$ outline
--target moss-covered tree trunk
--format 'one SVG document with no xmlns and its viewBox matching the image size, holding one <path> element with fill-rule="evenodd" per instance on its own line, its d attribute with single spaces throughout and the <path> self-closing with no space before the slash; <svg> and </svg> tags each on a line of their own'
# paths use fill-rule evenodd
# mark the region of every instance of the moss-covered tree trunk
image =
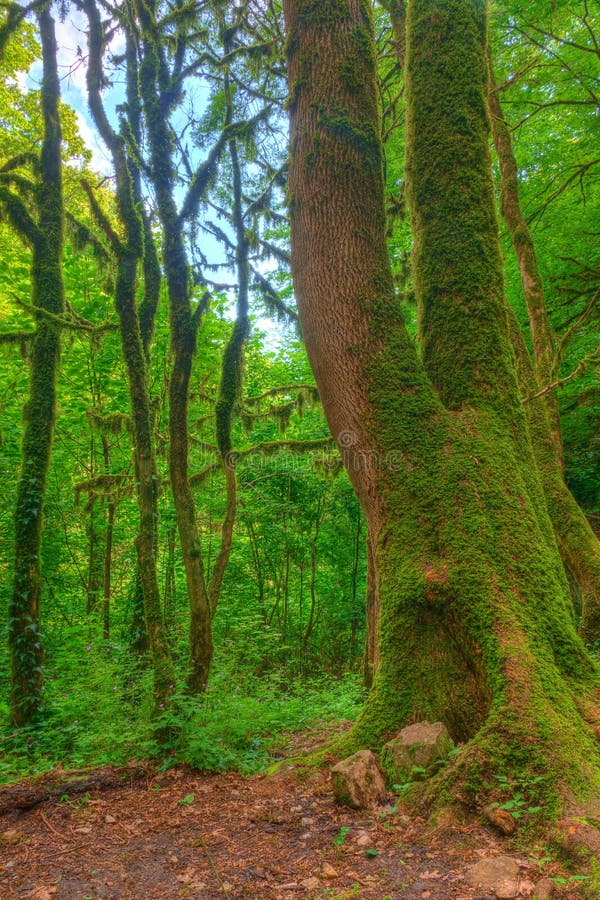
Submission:
<svg viewBox="0 0 600 900">
<path fill-rule="evenodd" d="M 64 290 L 62 274 L 63 226 L 63 205 L 61 159 L 61 134 L 59 114 L 60 88 L 57 69 L 54 22 L 47 7 L 38 13 L 43 65 L 41 101 L 44 134 L 40 162 L 40 175 L 35 196 L 37 223 L 28 219 L 29 238 L 32 248 L 31 284 L 33 306 L 40 311 L 31 345 L 29 394 L 24 414 L 21 471 L 18 484 L 15 511 L 15 560 L 13 592 L 9 612 L 9 639 L 11 658 L 11 714 L 14 725 L 21 726 L 33 721 L 40 708 L 42 697 L 42 662 L 43 656 L 40 617 L 41 582 L 40 573 L 41 528 L 47 475 L 50 458 L 56 411 L 56 376 L 60 352 L 60 327 L 51 317 L 64 311 Z"/>
<path fill-rule="evenodd" d="M 363 0 L 285 0 L 290 78 L 292 265 L 303 333 L 327 417 L 364 510 L 373 540 L 379 605 L 379 664 L 368 700 L 344 747 L 377 746 L 404 724 L 426 718 L 445 722 L 454 738 L 467 744 L 445 772 L 449 781 L 460 778 L 464 795 L 483 797 L 492 790 L 494 772 L 548 773 L 548 803 L 557 803 L 565 784 L 574 795 L 600 796 L 600 750 L 594 730 L 600 724 L 598 671 L 576 634 L 566 582 L 529 437 L 508 329 L 488 143 L 485 5 L 479 0 L 412 0 L 407 21 L 408 184 L 415 239 L 414 273 L 418 297 L 421 356 L 408 336 L 393 290 L 385 239 L 382 167 L 369 4 Z"/>
<path fill-rule="evenodd" d="M 192 305 L 190 272 L 184 242 L 184 222 L 178 212 L 174 191 L 176 178 L 173 161 L 172 135 L 168 119 L 176 89 L 171 81 L 155 17 L 155 4 L 136 3 L 136 8 L 142 37 L 143 57 L 140 67 L 140 90 L 150 153 L 150 175 L 155 193 L 158 212 L 163 229 L 163 261 L 168 294 L 172 353 L 172 367 L 169 382 L 169 470 L 190 605 L 190 672 L 188 683 L 193 692 L 201 692 L 206 688 L 213 654 L 211 612 L 196 518 L 194 499 L 189 479 L 189 440 L 188 417 L 189 390 L 201 307 Z"/>
<path fill-rule="evenodd" d="M 114 131 L 108 120 L 101 99 L 103 80 L 102 61 L 105 39 L 98 8 L 94 0 L 84 0 L 89 23 L 89 57 L 87 78 L 90 108 L 100 134 L 111 152 L 116 178 L 116 199 L 125 240 L 121 240 L 99 207 L 90 188 L 86 186 L 96 218 L 108 237 L 117 260 L 117 276 L 115 290 L 115 305 L 119 319 L 122 350 L 127 372 L 131 411 L 138 506 L 140 522 L 136 542 L 137 562 L 143 597 L 145 627 L 153 660 L 154 692 L 157 705 L 161 707 L 166 704 L 174 686 L 174 672 L 162 614 L 157 572 L 155 543 L 158 483 L 153 435 L 153 424 L 147 378 L 147 358 L 151 329 L 148 325 L 147 338 L 143 339 L 136 296 L 138 267 L 144 256 L 144 226 L 134 194 L 134 182 L 128 161 L 125 138 Z M 105 629 L 108 629 L 108 607 L 105 603 Z"/>
<path fill-rule="evenodd" d="M 549 391 L 534 400 L 528 400 L 526 411 L 532 432 L 533 446 L 542 476 L 549 512 L 562 558 L 581 596 L 582 612 L 582 634 L 591 641 L 600 637 L 600 542 L 564 481 L 561 427 L 556 391 Z M 520 383 L 527 399 L 557 380 L 560 361 L 555 339 L 548 320 L 545 292 L 532 235 L 521 209 L 519 194 L 518 168 L 512 145 L 510 130 L 506 121 L 490 63 L 490 88 L 489 99 L 493 139 L 499 163 L 501 178 L 501 211 L 514 248 L 519 267 L 530 327 L 533 355 L 532 360 L 519 335 L 515 335 L 515 350 L 521 357 Z M 552 446 L 548 440 L 548 431 L 552 439 Z"/>
</svg>

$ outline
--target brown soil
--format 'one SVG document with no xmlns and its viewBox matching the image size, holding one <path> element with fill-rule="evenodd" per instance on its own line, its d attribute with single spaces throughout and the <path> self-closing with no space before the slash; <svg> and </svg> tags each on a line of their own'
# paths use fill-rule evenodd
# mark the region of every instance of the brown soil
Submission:
<svg viewBox="0 0 600 900">
<path fill-rule="evenodd" d="M 208 775 L 179 768 L 133 781 L 129 784 L 67 800 L 51 799 L 28 811 L 13 810 L 0 819 L 0 900 L 19 897 L 35 900 L 83 900 L 94 897 L 115 900 L 169 898 L 287 900 L 349 900 L 356 897 L 365 900 L 472 900 L 489 896 L 468 886 L 463 877 L 468 866 L 485 857 L 509 854 L 521 862 L 521 897 L 530 896 L 541 872 L 531 853 L 516 850 L 477 821 L 465 824 L 450 816 L 436 830 L 390 806 L 394 799 L 369 813 L 341 808 L 334 803 L 327 770 L 302 777 L 296 768 L 287 766 L 276 774 L 245 779 L 236 774 Z M 554 864 L 545 863 L 543 875 L 561 875 Z M 564 887 L 557 896 L 570 899 L 581 895 Z"/>
</svg>

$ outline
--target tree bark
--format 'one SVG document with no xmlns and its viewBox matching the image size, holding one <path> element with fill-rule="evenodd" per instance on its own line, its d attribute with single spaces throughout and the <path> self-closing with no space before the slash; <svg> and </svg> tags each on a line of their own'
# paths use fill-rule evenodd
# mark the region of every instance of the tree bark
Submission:
<svg viewBox="0 0 600 900">
<path fill-rule="evenodd" d="M 167 286 L 173 360 L 169 384 L 169 470 L 186 578 L 190 609 L 190 672 L 187 684 L 193 692 L 200 692 L 206 689 L 213 653 L 211 611 L 197 526 L 194 500 L 189 478 L 189 447 L 188 414 L 189 390 L 201 306 L 193 309 L 190 294 L 190 272 L 184 244 L 183 222 L 178 213 L 174 195 L 175 173 L 172 158 L 172 139 L 168 121 L 170 102 L 167 86 L 170 80 L 155 18 L 155 4 L 136 3 L 136 9 L 139 21 L 143 51 L 139 83 L 150 153 L 150 169 L 159 215 L 164 233 L 163 261 Z"/>
<path fill-rule="evenodd" d="M 105 41 L 99 12 L 94 0 L 83 0 L 90 26 L 89 37 L 89 57 L 87 77 L 90 109 L 101 136 L 111 152 L 116 178 L 116 197 L 119 214 L 126 241 L 121 241 L 95 201 L 91 188 L 85 185 L 95 216 L 111 244 L 117 260 L 117 275 L 115 291 L 115 305 L 119 319 L 122 350 L 127 372 L 132 421 L 139 520 L 139 531 L 135 542 L 138 567 L 143 597 L 145 625 L 153 661 L 155 703 L 160 708 L 167 704 L 174 685 L 174 671 L 162 615 L 156 563 L 155 537 L 157 509 L 157 477 L 152 418 L 147 376 L 147 350 L 142 339 L 136 298 L 138 267 L 144 255 L 143 223 L 134 199 L 134 184 L 128 161 L 124 137 L 113 130 L 107 118 L 101 99 L 101 90 L 103 82 L 102 55 Z M 105 603 L 105 617 L 109 613 Z"/>
<path fill-rule="evenodd" d="M 302 329 L 328 421 L 364 510 L 372 541 L 380 611 L 378 635 L 379 667 L 361 716 L 339 750 L 378 746 L 403 725 L 423 719 L 445 722 L 455 740 L 467 743 L 442 775 L 448 785 L 459 782 L 462 796 L 474 803 L 495 790 L 494 772 L 547 774 L 546 813 L 557 814 L 565 787 L 582 798 L 580 760 L 585 760 L 589 792 L 600 797 L 600 753 L 593 729 L 600 723 L 598 670 L 575 632 L 568 591 L 528 434 L 509 337 L 488 142 L 485 6 L 477 0 L 412 1 L 407 19 L 407 176 L 415 239 L 415 281 L 418 293 L 421 360 L 407 334 L 393 289 L 386 247 L 381 150 L 369 3 L 358 0 L 285 0 L 290 88 L 291 150 L 289 179 L 293 273 Z"/>
<path fill-rule="evenodd" d="M 29 724 L 39 712 L 42 700 L 42 659 L 40 557 L 43 507 L 56 413 L 56 376 L 60 353 L 60 330 L 58 324 L 41 314 L 31 344 L 29 393 L 24 415 L 21 471 L 18 484 L 15 511 L 15 554 L 13 591 L 9 612 L 9 642 L 11 658 L 11 714 L 13 723 L 18 726 Z M 64 288 L 62 276 L 63 210 L 60 121 L 59 116 L 60 89 L 56 57 L 57 51 L 54 22 L 47 7 L 38 12 L 43 68 L 41 95 L 43 134 L 39 181 L 36 190 L 37 223 L 31 222 L 32 252 L 31 279 L 33 308 L 59 316 L 64 310 Z"/>
<path fill-rule="evenodd" d="M 542 474 L 548 509 L 563 562 L 579 592 L 581 599 L 582 635 L 591 642 L 600 636 L 600 544 L 587 519 L 564 481 L 563 454 L 558 399 L 554 389 L 527 403 L 526 410 L 532 434 L 534 451 Z M 533 238 L 521 209 L 519 194 L 518 168 L 512 145 L 510 130 L 504 116 L 491 64 L 489 59 L 490 85 L 489 100 L 493 138 L 501 174 L 501 212 L 511 239 L 519 266 L 530 326 L 533 354 L 532 361 L 521 336 L 514 333 L 513 342 L 520 361 L 520 379 L 524 395 L 528 397 L 557 380 L 560 363 L 554 337 L 548 320 L 545 291 L 538 264 Z M 548 430 L 551 436 L 553 448 L 548 446 Z M 544 406 L 546 415 L 534 406 Z"/>
</svg>

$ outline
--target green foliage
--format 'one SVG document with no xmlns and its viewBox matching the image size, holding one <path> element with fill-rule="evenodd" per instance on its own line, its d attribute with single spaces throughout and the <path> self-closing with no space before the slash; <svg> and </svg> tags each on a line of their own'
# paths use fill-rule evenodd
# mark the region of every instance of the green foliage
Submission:
<svg viewBox="0 0 600 900">
<path fill-rule="evenodd" d="M 346 839 L 351 829 L 346 826 L 342 826 L 339 831 L 337 835 L 334 837 L 333 842 L 336 846 L 344 846 L 346 842 Z"/>
<path fill-rule="evenodd" d="M 46 716 L 41 729 L 4 730 L 1 734 L 0 781 L 42 772 L 60 763 L 65 767 L 82 767 L 107 763 L 122 764 L 141 756 L 155 760 L 162 767 L 184 762 L 201 770 L 218 772 L 233 769 L 249 774 L 263 770 L 286 745 L 285 733 L 304 728 L 318 728 L 328 722 L 356 716 L 363 693 L 355 678 L 335 679 L 325 677 L 303 681 L 267 677 L 259 679 L 232 666 L 226 659 L 218 660 L 208 695 L 201 700 L 176 695 L 171 708 L 153 722 L 150 689 L 151 674 L 141 660 L 132 657 L 126 644 L 85 643 L 87 628 L 77 627 L 63 633 L 60 647 L 49 648 L 50 661 L 46 689 Z M 183 805 L 194 802 L 191 794 L 180 801 Z M 65 683 L 71 685 L 67 695 L 64 691 Z"/>
<path fill-rule="evenodd" d="M 515 819 L 519 819 L 525 816 L 529 818 L 540 813 L 542 809 L 539 801 L 543 796 L 543 785 L 548 776 L 526 776 L 520 779 L 503 775 L 496 775 L 495 778 L 501 791 L 507 797 L 502 801 L 495 801 L 490 805 L 510 812 Z"/>
</svg>

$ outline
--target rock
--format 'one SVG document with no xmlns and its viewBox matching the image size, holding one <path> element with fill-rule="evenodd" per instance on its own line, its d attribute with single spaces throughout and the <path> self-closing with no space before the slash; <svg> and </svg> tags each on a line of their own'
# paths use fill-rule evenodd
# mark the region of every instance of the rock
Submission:
<svg viewBox="0 0 600 900">
<path fill-rule="evenodd" d="M 550 900 L 554 893 L 554 887 L 549 878 L 543 878 L 536 883 L 533 896 L 534 900 Z"/>
<path fill-rule="evenodd" d="M 516 828 L 516 821 L 512 815 L 507 811 L 491 804 L 487 806 L 483 809 L 483 814 L 488 821 L 505 835 L 509 835 L 513 834 Z"/>
<path fill-rule="evenodd" d="M 514 859 L 504 856 L 484 859 L 469 868 L 465 876 L 467 882 L 481 890 L 493 892 L 498 900 L 511 900 L 517 896 L 519 891 L 519 865 Z"/>
<path fill-rule="evenodd" d="M 319 879 L 315 877 L 309 877 L 311 878 L 304 879 L 301 883 L 303 887 L 307 890 L 319 890 L 321 886 L 321 883 Z"/>
<path fill-rule="evenodd" d="M 385 784 L 374 754 L 369 750 L 361 750 L 334 766 L 332 770 L 333 789 L 337 802 L 357 809 L 372 806 L 385 792 Z"/>
<path fill-rule="evenodd" d="M 428 774 L 433 771 L 438 760 L 445 758 L 454 745 L 444 724 L 440 722 L 431 724 L 425 721 L 405 727 L 397 736 L 383 746 L 381 757 L 382 765 L 390 779 L 397 781 L 405 781 L 410 779 L 414 768 L 424 769 Z"/>
<path fill-rule="evenodd" d="M 363 831 L 359 831 L 356 837 L 356 844 L 361 847 L 366 847 L 372 843 L 371 837 L 367 832 Z"/>
<path fill-rule="evenodd" d="M 104 818 L 106 824 L 112 824 L 116 823 L 116 818 L 110 814 L 106 814 Z"/>
<path fill-rule="evenodd" d="M 331 865 L 328 862 L 324 862 L 321 871 L 321 877 L 327 879 L 337 878 L 338 874 L 337 870 Z"/>
<path fill-rule="evenodd" d="M 24 839 L 25 835 L 21 832 L 15 829 L 10 829 L 5 831 L 0 834 L 0 840 L 2 843 L 11 844 L 16 843 Z"/>
<path fill-rule="evenodd" d="M 585 822 L 577 819 L 565 819 L 557 821 L 558 840 L 564 852 L 568 855 L 577 859 L 592 854 L 600 854 L 600 830 Z"/>
</svg>

